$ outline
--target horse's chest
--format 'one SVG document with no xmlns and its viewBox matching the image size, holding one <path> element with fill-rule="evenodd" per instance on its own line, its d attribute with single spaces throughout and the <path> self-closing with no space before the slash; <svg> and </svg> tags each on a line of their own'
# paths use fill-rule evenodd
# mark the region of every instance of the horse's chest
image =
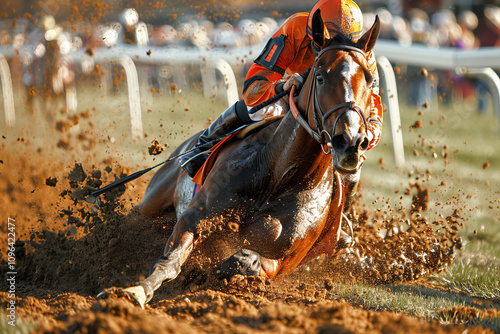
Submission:
<svg viewBox="0 0 500 334">
<path fill-rule="evenodd" d="M 291 238 L 294 240 L 305 238 L 310 233 L 316 231 L 324 224 L 331 200 L 332 194 L 332 182 L 329 180 L 324 180 L 319 185 L 312 189 L 302 191 L 297 194 L 296 207 L 292 222 L 292 233 Z"/>
<path fill-rule="evenodd" d="M 253 216 L 247 235 L 252 244 L 265 245 L 257 249 L 263 256 L 271 258 L 281 258 L 288 255 L 296 249 L 312 244 L 322 232 L 329 210 L 332 193 L 332 181 L 326 178 L 319 184 L 313 188 L 292 191 L 270 197 L 266 203 L 257 210 L 258 214 Z"/>
</svg>

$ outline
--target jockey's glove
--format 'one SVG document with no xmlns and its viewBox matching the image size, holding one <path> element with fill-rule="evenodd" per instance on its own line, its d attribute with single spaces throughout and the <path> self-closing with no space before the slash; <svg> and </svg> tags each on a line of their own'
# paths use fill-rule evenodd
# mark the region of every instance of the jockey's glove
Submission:
<svg viewBox="0 0 500 334">
<path fill-rule="evenodd" d="M 300 91 L 301 88 L 305 80 L 303 76 L 302 75 L 298 73 L 295 73 L 289 77 L 284 84 L 283 87 L 284 90 L 288 90 L 289 89 L 293 86 L 295 86 L 296 90 L 296 91 Z"/>
</svg>

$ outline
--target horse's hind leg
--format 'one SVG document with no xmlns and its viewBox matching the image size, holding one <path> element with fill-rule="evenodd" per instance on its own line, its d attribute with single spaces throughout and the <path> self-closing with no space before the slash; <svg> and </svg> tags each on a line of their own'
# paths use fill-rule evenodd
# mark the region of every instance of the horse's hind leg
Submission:
<svg viewBox="0 0 500 334">
<path fill-rule="evenodd" d="M 163 166 L 153 177 L 148 186 L 140 204 L 134 207 L 143 215 L 146 216 L 152 216 L 157 215 L 174 204 L 174 196 L 180 171 L 180 167 L 176 167 L 174 162 L 169 162 Z"/>
<path fill-rule="evenodd" d="M 152 178 L 147 187 L 146 191 L 140 204 L 134 207 L 143 215 L 146 216 L 152 216 L 160 214 L 163 211 L 173 205 L 177 207 L 179 203 L 176 203 L 176 193 L 182 193 L 186 191 L 181 190 L 177 191 L 177 187 L 181 181 L 182 175 L 182 169 L 176 160 L 172 160 L 163 165 Z M 181 145 L 172 153 L 171 158 L 188 149 L 196 137 L 194 136 Z M 188 193 L 192 195 L 192 187 Z M 182 212 L 186 209 L 184 204 Z"/>
</svg>

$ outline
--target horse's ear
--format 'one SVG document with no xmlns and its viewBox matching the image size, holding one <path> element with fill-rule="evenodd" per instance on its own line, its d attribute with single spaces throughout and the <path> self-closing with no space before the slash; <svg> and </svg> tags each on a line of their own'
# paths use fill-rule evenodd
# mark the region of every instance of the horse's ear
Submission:
<svg viewBox="0 0 500 334">
<path fill-rule="evenodd" d="M 324 44 L 325 38 L 324 34 L 325 28 L 324 23 L 321 17 L 320 10 L 321 9 L 317 9 L 313 15 L 312 22 L 312 34 L 314 42 L 317 46 L 322 47 Z"/>
<path fill-rule="evenodd" d="M 377 14 L 374 22 L 372 26 L 368 31 L 364 33 L 357 43 L 362 50 L 363 48 L 363 51 L 367 52 L 371 51 L 374 47 L 377 40 L 379 36 L 380 30 L 380 21 Z"/>
</svg>

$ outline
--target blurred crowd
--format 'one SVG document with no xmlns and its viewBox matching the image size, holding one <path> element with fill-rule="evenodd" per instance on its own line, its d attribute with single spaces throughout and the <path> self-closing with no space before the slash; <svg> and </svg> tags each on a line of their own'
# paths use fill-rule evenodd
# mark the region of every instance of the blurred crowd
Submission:
<svg viewBox="0 0 500 334">
<path fill-rule="evenodd" d="M 407 13 L 406 17 L 396 16 L 384 8 L 377 9 L 376 11 L 364 14 L 365 26 L 374 21 L 376 14 L 381 20 L 381 31 L 380 38 L 397 41 L 402 45 L 425 45 L 432 48 L 447 47 L 469 50 L 481 47 L 495 47 L 500 46 L 500 7 L 493 5 L 484 6 L 483 11 L 477 14 L 469 10 L 464 10 L 457 14 L 448 9 L 429 14 L 419 8 L 413 8 Z M 487 85 L 481 80 L 476 79 L 472 80 L 463 78 L 452 71 L 435 70 L 431 76 L 423 76 L 415 71 L 408 72 L 403 63 L 401 75 L 405 77 L 407 83 L 405 89 L 401 89 L 405 101 L 416 106 L 428 105 L 437 106 L 437 99 L 446 104 L 452 100 L 458 102 L 465 100 L 477 100 L 479 112 L 486 112 L 490 98 L 490 93 Z"/>
<path fill-rule="evenodd" d="M 102 23 L 88 22 L 58 22 L 50 15 L 41 17 L 35 20 L 22 19 L 15 22 L 0 21 L 0 53 L 2 47 L 10 46 L 17 50 L 23 50 L 23 54 L 20 74 L 22 84 L 29 90 L 37 91 L 44 94 L 50 91 L 55 95 L 67 93 L 67 88 L 74 84 L 75 76 L 75 67 L 68 56 L 75 51 L 83 51 L 92 54 L 92 50 L 126 44 L 142 46 L 170 46 L 195 47 L 204 49 L 221 48 L 235 48 L 247 46 L 262 46 L 284 20 L 265 17 L 258 20 L 243 18 L 235 22 L 214 22 L 207 19 L 185 20 L 175 26 L 167 24 L 155 26 L 142 20 L 136 9 L 128 8 L 123 10 L 115 22 Z M 462 49 L 471 49 L 488 46 L 500 46 L 500 7 L 488 4 L 480 14 L 465 10 L 457 14 L 449 10 L 444 10 L 430 14 L 418 8 L 411 9 L 404 17 L 394 15 L 384 7 L 364 14 L 365 28 L 371 27 L 376 14 L 381 20 L 381 38 L 396 41 L 403 45 L 422 44 L 432 47 L 454 47 Z M 416 92 L 410 94 L 410 102 L 421 103 L 422 93 Z"/>
<path fill-rule="evenodd" d="M 376 9 L 376 11 L 364 14 L 364 18 L 365 26 L 374 21 L 375 15 L 379 16 L 381 23 L 381 38 L 396 41 L 403 45 L 422 44 L 431 47 L 454 47 L 462 49 L 473 49 L 479 47 L 500 46 L 500 7 L 493 5 L 487 5 L 481 13 L 477 14 L 469 10 L 465 10 L 456 15 L 455 13 L 448 9 L 437 12 L 430 15 L 421 9 L 415 8 L 411 9 L 405 17 L 393 15 L 385 8 Z"/>
<path fill-rule="evenodd" d="M 80 22 L 63 22 L 57 25 L 53 16 L 45 16 L 38 19 L 36 24 L 31 24 L 25 18 L 19 23 L 8 25 L 0 21 L 0 45 L 12 45 L 17 48 L 25 44 L 30 44 L 34 46 L 40 42 L 55 40 L 63 47 L 70 41 L 72 50 L 87 47 L 111 47 L 124 43 L 129 44 L 159 46 L 180 45 L 204 48 L 227 47 L 231 48 L 246 46 L 260 45 L 282 24 L 284 19 L 277 20 L 270 17 L 265 17 L 258 20 L 250 19 L 242 19 L 236 22 L 216 22 L 206 19 L 187 20 L 174 26 L 168 24 L 155 26 L 140 20 L 140 15 L 135 9 L 126 8 L 115 22 L 102 23 Z M 423 9 L 414 8 L 408 11 L 404 17 L 395 15 L 385 8 L 380 8 L 372 12 L 365 12 L 364 17 L 365 27 L 369 27 L 377 14 L 381 21 L 381 38 L 398 41 L 402 45 L 423 44 L 433 47 L 455 47 L 463 49 L 470 49 L 485 46 L 500 46 L 500 7 L 488 4 L 481 13 L 475 13 L 469 10 L 464 10 L 457 14 L 447 9 L 429 15 Z"/>
</svg>

